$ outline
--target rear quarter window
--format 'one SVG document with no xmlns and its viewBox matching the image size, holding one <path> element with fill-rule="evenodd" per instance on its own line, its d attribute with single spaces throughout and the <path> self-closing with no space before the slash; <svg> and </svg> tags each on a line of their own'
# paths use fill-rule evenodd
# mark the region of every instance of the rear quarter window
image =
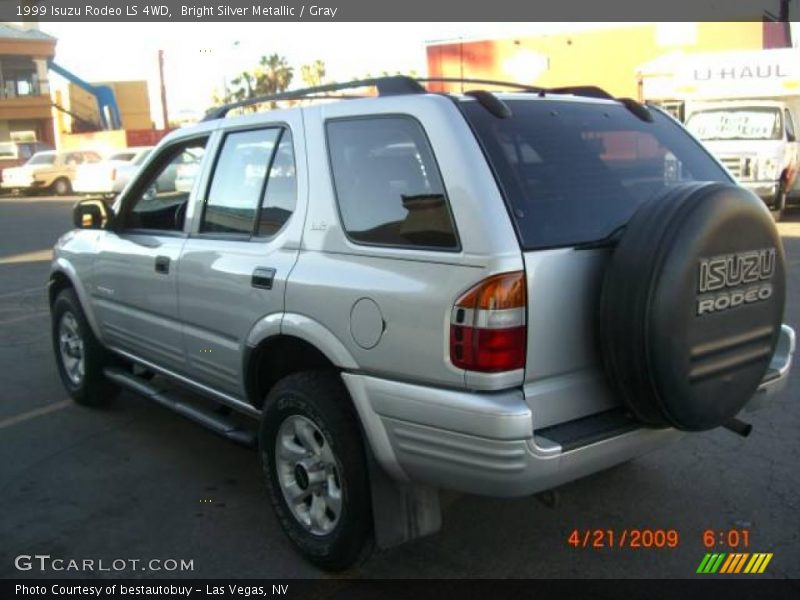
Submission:
<svg viewBox="0 0 800 600">
<path fill-rule="evenodd" d="M 643 122 L 621 105 L 557 100 L 508 100 L 513 115 L 506 119 L 497 119 L 476 102 L 462 102 L 461 108 L 483 148 L 505 198 L 523 249 L 536 249 L 576 245 L 601 240 L 626 223 L 640 205 L 659 197 L 670 186 L 689 181 L 732 181 L 724 171 L 697 142 L 669 117 L 652 110 L 654 122 Z"/>
<path fill-rule="evenodd" d="M 388 116 L 371 118 L 339 119 L 326 123 L 328 148 L 336 196 L 344 230 L 352 241 L 362 244 L 443 250 L 457 250 L 459 245 L 445 189 L 431 148 L 420 124 L 410 117 Z"/>
</svg>

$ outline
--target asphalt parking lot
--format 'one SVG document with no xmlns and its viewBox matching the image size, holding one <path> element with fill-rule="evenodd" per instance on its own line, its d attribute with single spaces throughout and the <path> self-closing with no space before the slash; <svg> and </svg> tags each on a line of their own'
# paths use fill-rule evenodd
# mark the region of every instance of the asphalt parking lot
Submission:
<svg viewBox="0 0 800 600">
<path fill-rule="evenodd" d="M 175 572 L 126 570 L 94 573 L 103 577 L 324 577 L 295 554 L 268 506 L 255 453 L 233 444 L 135 395 L 124 393 L 107 409 L 87 409 L 72 404 L 63 390 L 52 359 L 45 288 L 52 242 L 70 226 L 73 199 L 34 198 L 0 198 L 0 512 L 0 577 L 87 576 L 93 573 L 16 570 L 15 556 L 41 554 L 68 559 L 142 559 L 193 560 L 193 571 Z M 533 498 L 506 500 L 447 494 L 444 499 L 444 523 L 441 533 L 392 550 L 378 552 L 365 564 L 341 575 L 346 577 L 443 578 L 490 577 L 692 577 L 706 550 L 702 543 L 703 530 L 750 529 L 750 547 L 739 551 L 775 553 L 763 577 L 800 577 L 800 369 L 795 368 L 781 401 L 746 417 L 755 428 L 747 440 L 723 430 L 694 435 L 632 462 L 560 488 L 555 508 Z M 566 541 L 572 529 L 676 528 L 681 538 L 676 548 L 646 549 L 574 549 Z M 780 224 L 790 273 L 785 321 L 800 328 L 800 211 Z"/>
</svg>

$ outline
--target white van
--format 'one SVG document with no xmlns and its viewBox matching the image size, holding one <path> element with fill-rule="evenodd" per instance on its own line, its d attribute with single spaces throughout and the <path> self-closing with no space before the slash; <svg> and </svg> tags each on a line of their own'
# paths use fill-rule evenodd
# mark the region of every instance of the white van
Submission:
<svg viewBox="0 0 800 600">
<path fill-rule="evenodd" d="M 800 200 L 800 180 L 797 176 L 800 163 L 800 144 L 797 138 L 797 126 L 800 115 L 800 96 L 771 100 L 745 100 L 687 103 L 686 127 L 704 143 L 742 185 L 750 189 L 765 201 L 776 217 L 780 218 L 789 197 Z"/>
</svg>

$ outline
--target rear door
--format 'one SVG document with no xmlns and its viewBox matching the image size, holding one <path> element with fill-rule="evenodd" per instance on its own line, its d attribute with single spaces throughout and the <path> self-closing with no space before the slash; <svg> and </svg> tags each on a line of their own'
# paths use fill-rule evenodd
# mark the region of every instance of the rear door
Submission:
<svg viewBox="0 0 800 600">
<path fill-rule="evenodd" d="M 304 134 L 300 112 L 273 112 L 274 120 L 267 123 L 250 120 L 245 125 L 227 130 L 221 134 L 209 181 L 199 183 L 198 198 L 193 208 L 191 233 L 180 255 L 179 297 L 188 368 L 193 379 L 224 392 L 242 397 L 242 358 L 248 333 L 261 318 L 282 313 L 286 280 L 296 260 L 302 231 L 306 192 Z"/>
</svg>

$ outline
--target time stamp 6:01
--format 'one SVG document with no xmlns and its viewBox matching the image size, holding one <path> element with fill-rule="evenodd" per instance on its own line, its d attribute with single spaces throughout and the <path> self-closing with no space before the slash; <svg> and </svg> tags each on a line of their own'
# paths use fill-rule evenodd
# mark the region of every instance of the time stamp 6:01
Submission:
<svg viewBox="0 0 800 600">
<path fill-rule="evenodd" d="M 682 539 L 678 529 L 650 528 L 610 529 L 579 529 L 575 528 L 568 534 L 566 541 L 569 546 L 578 549 L 620 549 L 624 548 L 635 549 L 659 549 L 666 548 L 673 549 L 679 547 Z M 728 549 L 733 550 L 750 548 L 750 529 L 733 529 L 717 530 L 709 529 L 703 531 L 701 539 L 703 546 L 707 549 Z"/>
</svg>

